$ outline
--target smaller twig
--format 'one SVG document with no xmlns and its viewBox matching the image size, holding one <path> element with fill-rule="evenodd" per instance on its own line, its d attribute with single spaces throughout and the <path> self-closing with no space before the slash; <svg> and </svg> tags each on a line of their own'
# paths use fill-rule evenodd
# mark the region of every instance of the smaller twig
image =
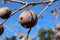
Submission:
<svg viewBox="0 0 60 40">
<path fill-rule="evenodd" d="M 31 33 L 31 28 L 30 28 L 27 34 L 27 36 L 25 40 L 27 40 L 29 36 L 30 31 Z"/>
<path fill-rule="evenodd" d="M 52 6 L 50 5 L 54 2 L 50 2 L 40 13 L 37 17 L 40 18 L 45 11 L 46 11 L 49 6 Z"/>
<path fill-rule="evenodd" d="M 27 2 L 17 1 L 8 1 L 10 2 L 14 2 L 25 5 L 26 3 Z"/>
<path fill-rule="evenodd" d="M 28 5 L 27 1 L 26 4 L 22 7 L 15 10 L 11 15 L 12 16 L 13 15 L 20 10 L 21 10 L 27 7 Z"/>
<path fill-rule="evenodd" d="M 2 24 L 8 19 L 4 19 L 0 24 L 0 25 L 4 25 Z"/>
<path fill-rule="evenodd" d="M 31 5 L 35 5 L 42 4 L 46 4 L 50 2 L 48 1 L 44 1 L 42 2 L 31 2 L 27 4 Z"/>
</svg>

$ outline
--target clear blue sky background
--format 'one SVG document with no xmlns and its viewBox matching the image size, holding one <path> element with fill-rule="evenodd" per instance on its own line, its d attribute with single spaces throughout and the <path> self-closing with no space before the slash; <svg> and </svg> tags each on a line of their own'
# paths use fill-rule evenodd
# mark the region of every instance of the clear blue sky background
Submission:
<svg viewBox="0 0 60 40">
<path fill-rule="evenodd" d="M 30 36 L 33 38 L 37 35 L 40 28 L 45 28 L 45 29 L 52 28 L 52 29 L 55 28 L 55 26 L 57 23 L 60 23 L 60 18 L 57 19 L 57 20 L 52 22 L 52 24 L 50 25 L 50 21 L 54 19 L 54 16 L 51 14 L 51 10 L 54 9 L 58 10 L 59 13 L 60 13 L 60 9 L 58 9 L 58 7 L 56 6 L 56 4 L 60 3 L 60 0 L 52 4 L 44 13 L 44 14 L 43 14 L 44 18 L 39 18 L 37 24 L 35 26 L 32 30 L 29 36 Z M 11 31 L 13 28 L 15 28 L 21 31 L 25 34 L 27 34 L 27 31 L 29 30 L 23 27 L 18 23 L 19 21 L 19 15 L 25 10 L 29 9 L 29 10 L 33 10 L 38 15 L 42 11 L 42 9 L 44 9 L 47 5 L 43 6 L 43 5 L 37 5 L 31 8 L 27 8 L 27 9 L 25 9 L 18 12 L 6 21 L 3 26 L 11 26 L 12 28 L 11 28 Z M 5 4 L 3 4 L 1 3 L 2 2 L 2 0 L 0 0 L 0 9 L 2 6 L 6 6 L 9 7 L 12 10 L 12 13 L 14 10 L 13 9 L 21 7 L 22 5 L 17 3 L 5 3 Z M 14 33 L 11 32 L 9 29 L 5 28 L 4 32 L 2 36 L 0 36 L 0 38 L 5 38 L 6 37 L 6 32 L 8 32 L 8 37 L 11 37 L 14 36 Z M 25 1 L 25 2 L 38 2 L 39 0 L 21 0 L 21 1 Z M 0 19 L 0 23 L 2 21 L 2 19 Z M 14 32 L 18 32 L 15 29 Z M 39 40 L 38 38 L 37 40 Z M 18 33 L 15 33 L 18 34 Z M 18 39 L 18 40 L 20 40 Z M 50 25 L 50 26 L 49 25 Z"/>
</svg>

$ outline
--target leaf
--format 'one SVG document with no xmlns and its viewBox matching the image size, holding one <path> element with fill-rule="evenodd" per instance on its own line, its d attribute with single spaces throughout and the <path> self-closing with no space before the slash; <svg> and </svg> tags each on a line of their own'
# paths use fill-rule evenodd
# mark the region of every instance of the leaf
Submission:
<svg viewBox="0 0 60 40">
<path fill-rule="evenodd" d="M 16 40 L 16 37 L 14 35 L 11 39 L 10 37 L 10 40 Z"/>
<path fill-rule="evenodd" d="M 38 36 L 40 37 L 44 37 L 46 33 L 47 32 L 43 29 L 42 28 L 39 32 Z"/>
</svg>

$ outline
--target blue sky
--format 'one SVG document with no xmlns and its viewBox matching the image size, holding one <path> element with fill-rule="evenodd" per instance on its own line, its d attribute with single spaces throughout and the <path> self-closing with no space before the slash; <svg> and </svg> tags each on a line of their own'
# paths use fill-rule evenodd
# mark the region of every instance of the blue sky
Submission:
<svg viewBox="0 0 60 40">
<path fill-rule="evenodd" d="M 60 18 L 58 18 L 55 22 L 55 19 L 49 27 L 49 25 L 50 21 L 54 19 L 54 17 L 51 13 L 52 8 L 53 9 L 57 9 L 59 13 L 60 13 L 60 9 L 58 9 L 59 8 L 55 5 L 59 3 L 60 3 L 60 0 L 54 3 L 45 11 L 43 15 L 45 17 L 43 18 L 39 18 L 37 23 L 32 30 L 29 36 L 31 36 L 33 39 L 35 35 L 38 34 L 39 29 L 41 28 L 47 28 L 45 29 L 49 28 L 53 28 L 52 29 L 56 27 L 54 26 L 58 23 L 60 23 Z M 23 27 L 18 23 L 19 21 L 19 15 L 25 10 L 30 9 L 28 10 L 32 10 L 38 15 L 42 10 L 43 9 L 48 5 L 42 6 L 44 5 L 38 5 L 34 6 L 34 7 L 21 10 L 14 15 L 6 21 L 3 25 L 4 26 L 9 26 L 13 28 L 11 29 L 12 31 L 14 27 L 15 28 L 22 31 L 24 34 L 27 34 L 28 29 L 27 29 Z M 21 7 L 23 5 L 16 3 L 8 3 L 2 4 L 1 1 L 3 0 L 0 0 L 0 9 L 2 6 L 6 6 L 9 7 L 12 11 L 13 13 L 13 9 Z M 6 27 L 3 34 L 1 37 L 1 38 L 5 38 L 6 36 L 6 32 L 8 32 L 8 37 L 10 37 L 14 36 L 14 33 L 13 34 L 10 30 L 9 31 Z M 38 2 L 40 0 L 22 0 L 20 1 L 31 2 Z M 0 23 L 2 20 L 3 19 L 0 19 Z M 14 30 L 14 32 L 18 32 L 15 30 Z M 37 40 L 39 40 L 38 38 Z M 38 26 L 39 26 L 39 27 L 38 28 Z M 46 26 L 47 26 L 48 27 L 46 27 Z M 17 33 L 17 34 L 18 34 L 19 33 Z"/>
</svg>

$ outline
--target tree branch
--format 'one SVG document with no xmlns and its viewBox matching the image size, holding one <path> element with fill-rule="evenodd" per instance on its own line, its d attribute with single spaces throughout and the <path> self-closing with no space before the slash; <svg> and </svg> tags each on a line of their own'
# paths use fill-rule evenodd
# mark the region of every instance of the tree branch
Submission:
<svg viewBox="0 0 60 40">
<path fill-rule="evenodd" d="M 32 5 L 36 5 L 41 4 L 45 4 L 49 3 L 49 1 L 45 1 L 43 2 L 31 2 L 27 4 Z"/>
<path fill-rule="evenodd" d="M 49 3 L 49 1 L 46 1 L 42 2 L 28 2 L 29 5 L 34 5 L 41 4 L 45 4 Z M 11 2 L 15 2 L 20 4 L 24 4 L 23 5 L 27 2 L 17 1 L 9 1 Z"/>
<path fill-rule="evenodd" d="M 50 2 L 40 13 L 37 17 L 40 18 L 44 12 L 48 9 L 49 5 L 50 7 L 53 2 Z"/>
</svg>

